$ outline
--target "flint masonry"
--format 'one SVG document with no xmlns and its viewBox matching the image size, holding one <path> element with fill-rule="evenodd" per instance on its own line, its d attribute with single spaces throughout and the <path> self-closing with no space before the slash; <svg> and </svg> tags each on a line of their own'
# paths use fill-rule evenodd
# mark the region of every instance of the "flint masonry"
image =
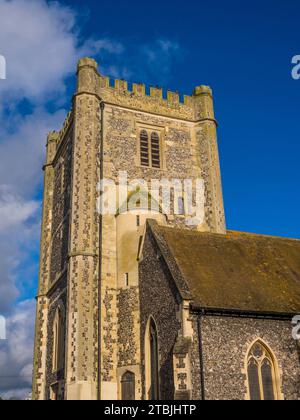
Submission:
<svg viewBox="0 0 300 420">
<path fill-rule="evenodd" d="M 226 231 L 212 91 L 206 86 L 196 87 L 192 96 L 185 96 L 182 102 L 179 94 L 152 87 L 148 93 L 144 84 L 129 84 L 121 79 L 113 81 L 99 73 L 97 62 L 85 57 L 78 62 L 77 85 L 71 110 L 60 132 L 50 132 L 47 141 L 47 153 L 44 168 L 44 194 L 33 384 L 33 397 L 37 400 L 113 400 L 266 399 L 300 399 L 300 364 L 298 343 L 292 338 L 291 319 L 300 312 L 300 241 Z M 205 218 L 197 225 L 189 225 L 183 196 L 175 198 L 170 214 L 165 214 L 161 205 L 155 214 L 137 202 L 135 211 L 127 212 L 127 198 L 118 204 L 116 213 L 100 215 L 97 210 L 99 195 L 98 183 L 103 177 L 117 182 L 120 171 L 126 172 L 129 180 L 141 179 L 148 184 L 153 179 L 203 179 L 205 188 Z M 148 201 L 155 200 L 147 194 Z"/>
</svg>

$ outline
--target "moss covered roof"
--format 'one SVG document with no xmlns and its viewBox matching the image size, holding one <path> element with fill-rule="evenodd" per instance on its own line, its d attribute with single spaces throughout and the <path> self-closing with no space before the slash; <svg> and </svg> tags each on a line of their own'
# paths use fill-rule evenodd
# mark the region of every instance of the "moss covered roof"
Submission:
<svg viewBox="0 0 300 420">
<path fill-rule="evenodd" d="M 151 224 L 151 228 L 159 243 L 165 243 L 164 256 L 175 262 L 190 291 L 193 302 L 200 307 L 259 312 L 292 313 L 300 313 L 300 241 L 288 239 L 236 232 L 229 232 L 223 235 L 163 227 L 156 224 Z"/>
</svg>

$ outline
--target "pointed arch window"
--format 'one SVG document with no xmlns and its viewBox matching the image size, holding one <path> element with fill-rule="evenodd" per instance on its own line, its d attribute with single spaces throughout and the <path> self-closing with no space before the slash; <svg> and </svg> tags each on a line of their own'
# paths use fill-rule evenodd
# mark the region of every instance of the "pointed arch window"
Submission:
<svg viewBox="0 0 300 420">
<path fill-rule="evenodd" d="M 151 400 L 155 400 L 154 401 L 159 399 L 159 373 L 158 350 L 158 336 L 156 326 L 153 320 L 151 318 L 150 329 L 150 351 L 151 373 L 151 388 L 150 390 Z"/>
<path fill-rule="evenodd" d="M 275 400 L 279 399 L 278 384 L 274 358 L 271 352 L 264 344 L 259 341 L 257 341 L 251 348 L 248 355 L 247 364 L 247 369 L 250 400 Z"/>
<path fill-rule="evenodd" d="M 156 325 L 154 320 L 151 315 L 148 320 L 145 335 L 145 398 L 148 400 L 156 401 L 160 399 L 160 377 L 159 348 L 159 344 L 158 333 Z"/>
<path fill-rule="evenodd" d="M 57 372 L 63 369 L 64 359 L 64 329 L 63 314 L 60 306 L 56 311 L 53 326 L 53 355 L 52 362 L 53 372 Z"/>
</svg>

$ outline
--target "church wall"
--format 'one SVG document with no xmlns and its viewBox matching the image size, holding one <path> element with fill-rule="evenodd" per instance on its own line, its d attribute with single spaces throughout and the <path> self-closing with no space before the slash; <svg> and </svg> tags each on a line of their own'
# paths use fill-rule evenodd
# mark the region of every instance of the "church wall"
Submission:
<svg viewBox="0 0 300 420">
<path fill-rule="evenodd" d="M 167 101 L 147 96 L 144 89 L 134 94 L 128 94 L 126 84 L 116 80 L 116 89 L 103 87 L 99 90 L 99 94 L 103 100 L 108 102 L 105 106 L 104 124 L 105 138 L 105 176 L 117 180 L 119 170 L 126 171 L 129 179 L 142 179 L 149 183 L 153 179 L 203 179 L 205 184 L 205 222 L 201 228 L 205 231 L 209 230 L 225 234 L 225 222 L 217 141 L 216 122 L 214 118 L 213 100 L 210 88 L 203 86 L 196 89 L 195 94 L 185 105 Z M 140 130 L 145 129 L 156 131 L 161 135 L 162 169 L 143 168 L 140 164 L 140 141 L 139 136 Z M 180 226 L 184 221 L 182 217 L 176 217 L 174 222 Z"/>
<path fill-rule="evenodd" d="M 41 250 L 40 283 L 38 300 L 38 310 L 36 334 L 35 355 L 35 370 L 38 366 L 44 372 L 39 377 L 44 377 L 44 383 L 38 388 L 33 386 L 33 399 L 49 399 L 49 386 L 55 381 L 50 368 L 49 361 L 52 357 L 52 345 L 51 341 L 53 324 L 52 311 L 56 309 L 51 296 L 61 294 L 61 286 L 65 281 L 67 270 L 67 261 L 69 242 L 69 215 L 71 204 L 70 191 L 72 172 L 72 114 L 70 113 L 67 118 L 63 128 L 60 133 L 51 133 L 48 138 L 46 163 L 44 168 L 45 172 L 45 193 L 43 206 L 42 241 Z M 45 343 L 43 347 L 43 353 L 39 355 L 38 342 Z M 63 380 L 64 373 L 60 372 L 60 380 Z M 51 189 L 48 179 L 51 173 Z M 34 373 L 34 381 L 39 376 Z M 44 306 L 39 305 L 40 299 Z M 63 295 L 63 300 L 67 299 Z"/>
<path fill-rule="evenodd" d="M 174 400 L 174 394 L 173 357 L 173 349 L 181 326 L 180 317 L 180 300 L 177 290 L 165 264 L 161 258 L 158 258 L 152 238 L 147 235 L 145 241 L 143 255 L 139 270 L 140 274 L 140 300 L 141 322 L 141 344 L 142 366 L 143 399 L 147 399 L 147 391 L 145 388 L 145 338 L 147 323 L 151 315 L 157 326 L 159 349 L 160 387 L 160 400 Z"/>
<path fill-rule="evenodd" d="M 67 340 L 66 399 L 71 400 L 88 400 L 97 398 L 98 378 L 98 296 L 99 274 L 99 216 L 97 212 L 97 186 L 99 174 L 99 148 L 101 132 L 101 117 L 99 100 L 84 90 L 83 81 L 90 78 L 85 68 L 79 68 L 78 92 L 73 102 L 74 112 L 73 161 L 72 167 L 71 200 L 68 266 Z"/>
<path fill-rule="evenodd" d="M 138 108 L 127 107 L 126 94 L 122 89 L 114 90 L 103 88 L 99 93 L 106 103 L 103 118 L 104 140 L 104 177 L 118 182 L 119 171 L 126 171 L 129 180 L 141 179 L 147 183 L 150 191 L 151 180 L 162 179 L 204 179 L 206 187 L 206 220 L 201 229 L 224 231 L 224 215 L 221 211 L 223 205 L 221 191 L 216 194 L 216 186 L 220 189 L 219 162 L 216 150 L 210 151 L 210 145 L 216 146 L 216 135 L 212 101 L 201 95 L 196 99 L 200 118 L 208 117 L 212 120 L 206 123 L 194 124 L 191 102 L 185 109 L 189 109 L 190 114 L 174 112 L 171 106 L 160 115 L 154 115 L 155 107 L 146 95 L 141 94 L 137 96 Z M 120 387 L 120 376 L 125 367 L 133 369 L 133 365 L 139 371 L 135 361 L 140 360 L 140 339 L 137 329 L 139 315 L 132 298 L 133 289 L 124 290 L 124 275 L 128 272 L 130 285 L 138 285 L 136 256 L 138 240 L 130 238 L 131 221 L 128 220 L 128 233 L 122 236 L 122 245 L 119 240 L 120 231 L 114 222 L 107 217 L 109 224 L 104 226 L 103 243 L 104 247 L 102 293 L 102 364 L 103 380 L 106 384 L 103 388 L 103 396 L 116 397 L 116 386 Z M 161 133 L 162 169 L 143 168 L 140 164 L 140 143 L 139 134 L 142 127 Z M 167 224 L 186 228 L 184 216 L 174 216 L 174 206 L 167 218 Z M 126 336 L 125 331 L 135 332 L 127 335 L 127 342 L 130 347 L 130 358 L 127 357 L 128 351 L 124 351 L 124 340 Z M 219 209 L 214 208 L 214 200 L 218 201 Z M 205 111 L 201 110 L 202 99 L 205 103 Z M 125 309 L 124 301 L 129 302 L 129 306 Z M 117 250 L 114 242 L 117 235 Z M 210 171 L 217 167 L 215 174 Z M 116 365 L 121 369 L 116 373 Z M 143 216 L 140 224 L 144 225 Z M 135 232 L 132 236 L 138 236 Z M 117 266 L 117 276 L 115 271 Z"/>
<path fill-rule="evenodd" d="M 52 384 L 59 383 L 62 388 L 61 395 L 63 395 L 65 376 L 65 368 L 58 372 L 52 372 L 53 348 L 53 323 L 55 314 L 59 303 L 62 302 L 65 309 L 66 308 L 67 294 L 67 269 L 69 246 L 69 216 L 71 204 L 71 198 L 70 194 L 71 190 L 72 166 L 72 126 L 70 126 L 66 134 L 62 137 L 57 153 L 53 162 L 54 174 L 54 189 L 52 213 L 51 254 L 48 300 L 47 344 L 46 365 L 46 399 L 50 399 L 50 389 Z"/>
<path fill-rule="evenodd" d="M 150 181 L 165 178 L 170 179 L 174 178 L 187 179 L 200 177 L 200 173 L 198 157 L 196 153 L 192 130 L 193 124 L 186 122 L 149 114 L 122 109 L 106 105 L 105 120 L 105 176 L 117 181 L 119 171 L 126 171 L 128 175 L 129 180 L 141 179 L 147 182 L 150 190 Z M 146 126 L 154 131 L 157 130 L 161 132 L 162 136 L 162 149 L 163 167 L 160 169 L 145 168 L 140 165 L 140 142 L 139 137 L 140 127 Z"/>
<path fill-rule="evenodd" d="M 119 289 L 117 296 L 118 318 L 118 361 L 117 367 L 118 389 L 118 399 L 122 399 L 121 384 L 122 377 L 127 371 L 135 374 L 135 400 L 141 400 L 141 380 L 140 357 L 140 327 L 139 304 L 139 290 L 137 286 L 128 286 L 130 287 Z"/>
<path fill-rule="evenodd" d="M 296 400 L 300 398 L 300 379 L 299 375 L 300 361 L 296 343 L 292 338 L 292 327 L 290 322 L 286 321 L 259 319 L 203 316 L 201 322 L 204 366 L 205 396 L 207 400 L 246 400 L 248 396 L 245 362 L 249 349 L 256 339 L 262 339 L 272 351 L 278 363 L 282 386 L 281 391 L 285 400 Z M 196 388 L 194 398 L 200 398 L 200 374 L 199 351 L 195 348 L 193 353 L 194 357 L 193 364 L 194 368 L 193 375 Z M 195 344 L 198 339 L 197 323 L 195 321 L 194 328 Z"/>
<path fill-rule="evenodd" d="M 137 289 L 133 287 L 138 285 L 138 268 L 137 257 L 139 240 L 142 235 L 146 219 L 145 215 L 140 216 L 140 229 L 131 226 L 136 223 L 136 215 L 126 216 L 121 215 L 114 220 L 108 216 L 103 217 L 103 236 L 102 297 L 102 353 L 103 395 L 112 398 L 120 397 L 120 380 L 125 368 L 136 373 L 136 398 L 141 397 L 140 376 L 140 355 L 139 304 L 139 295 Z M 199 163 L 192 123 L 136 111 L 124 109 L 106 104 L 104 112 L 104 177 L 119 182 L 119 171 L 126 171 L 129 181 L 139 179 L 146 181 L 150 190 L 152 179 L 173 178 L 183 179 L 200 177 Z M 162 147 L 163 169 L 143 168 L 140 164 L 140 152 L 139 129 L 144 125 L 155 130 L 161 130 L 162 136 Z M 180 217 L 168 216 L 168 223 L 181 226 L 184 222 L 184 218 Z M 129 273 L 129 289 L 123 286 L 125 273 Z M 167 221 L 161 216 L 154 216 L 164 223 Z M 120 207 L 125 203 L 119 203 Z M 121 222 L 125 216 L 125 221 Z"/>
<path fill-rule="evenodd" d="M 49 133 L 47 140 L 47 149 L 46 160 L 44 170 L 43 214 L 41 228 L 40 260 L 39 281 L 36 314 L 35 338 L 34 349 L 33 378 L 33 399 L 37 400 L 41 400 L 45 399 L 46 383 L 46 363 L 47 341 L 48 300 L 46 296 L 48 288 L 50 272 L 50 256 L 51 244 L 52 222 L 53 191 L 54 183 L 54 171 L 51 163 L 55 154 L 56 144 L 58 137 L 58 133 Z"/>
<path fill-rule="evenodd" d="M 72 131 L 71 129 L 65 140 L 65 145 L 63 149 L 56 158 L 56 161 L 54 165 L 54 188 L 53 207 L 52 211 L 53 215 L 52 234 L 51 260 L 50 281 L 49 288 L 51 288 L 55 282 L 61 278 L 63 272 L 67 270 L 69 241 L 69 233 L 71 198 L 72 156 Z"/>
</svg>

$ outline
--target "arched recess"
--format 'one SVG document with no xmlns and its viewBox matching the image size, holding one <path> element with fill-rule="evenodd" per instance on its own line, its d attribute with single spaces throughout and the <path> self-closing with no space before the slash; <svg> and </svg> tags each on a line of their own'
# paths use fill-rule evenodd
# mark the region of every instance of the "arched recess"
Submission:
<svg viewBox="0 0 300 420">
<path fill-rule="evenodd" d="M 248 397 L 249 400 L 282 400 L 280 375 L 277 360 L 271 348 L 261 339 L 256 339 L 251 345 L 247 353 L 246 362 L 246 369 L 245 369 L 247 377 Z"/>
<path fill-rule="evenodd" d="M 121 379 L 122 399 L 123 400 L 127 401 L 131 400 L 135 400 L 135 374 L 132 372 L 129 371 L 125 372 Z"/>
<path fill-rule="evenodd" d="M 163 209 L 156 199 L 152 196 L 150 192 L 140 189 L 136 191 L 131 191 L 128 195 L 126 200 L 120 205 L 116 212 L 116 216 L 130 212 L 139 212 L 145 214 L 149 213 L 154 213 L 161 214 L 165 216 Z"/>
<path fill-rule="evenodd" d="M 52 366 L 52 372 L 58 372 L 63 369 L 64 365 L 64 354 L 65 342 L 64 344 L 65 336 L 65 312 L 63 303 L 59 302 L 58 306 L 55 313 L 53 324 L 53 343 Z"/>
<path fill-rule="evenodd" d="M 159 346 L 159 338 L 157 326 L 153 318 L 150 317 L 147 324 L 145 335 L 145 387 L 146 399 L 155 401 L 160 399 L 160 379 Z"/>
</svg>

